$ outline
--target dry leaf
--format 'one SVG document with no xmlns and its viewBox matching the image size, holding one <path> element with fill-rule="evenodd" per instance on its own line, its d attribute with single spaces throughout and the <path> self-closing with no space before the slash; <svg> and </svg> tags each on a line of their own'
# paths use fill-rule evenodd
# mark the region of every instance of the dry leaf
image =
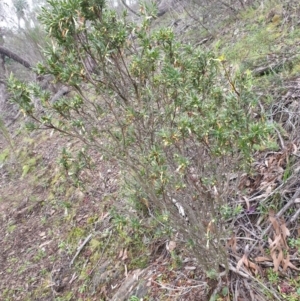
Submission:
<svg viewBox="0 0 300 301">
<path fill-rule="evenodd" d="M 272 259 L 268 257 L 263 256 L 259 256 L 253 259 L 257 262 L 264 262 L 269 261 L 267 262 L 272 261 Z"/>
<path fill-rule="evenodd" d="M 283 263 L 282 267 L 283 265 L 283 271 L 286 271 L 289 266 L 290 268 L 295 270 L 300 271 L 300 269 L 298 268 L 290 262 L 290 256 L 288 253 L 286 258 L 283 258 L 282 263 Z"/>
<path fill-rule="evenodd" d="M 269 194 L 272 192 L 272 185 L 269 185 L 266 190 L 266 193 Z"/>
<path fill-rule="evenodd" d="M 248 259 L 246 254 L 244 254 L 242 258 L 238 261 L 237 266 L 237 271 L 239 271 L 239 270 L 243 264 L 244 267 L 248 267 L 249 263 L 248 265 Z"/>
<path fill-rule="evenodd" d="M 128 277 L 128 273 L 127 266 L 128 265 L 124 264 L 124 275 L 126 279 Z"/>
<path fill-rule="evenodd" d="M 275 217 L 275 211 L 272 209 L 270 209 L 269 212 L 269 216 L 274 217 Z"/>
<path fill-rule="evenodd" d="M 227 241 L 227 245 L 234 253 L 238 252 L 236 250 L 237 245 L 237 241 L 235 236 L 234 233 L 228 242 Z"/>
<path fill-rule="evenodd" d="M 248 269 L 248 270 L 256 275 L 258 274 L 259 268 L 257 265 L 249 260 L 248 259 L 245 253 L 242 258 L 238 261 L 236 269 L 237 269 L 238 272 L 242 265 L 244 265 L 244 267 Z"/>
<path fill-rule="evenodd" d="M 270 237 L 268 237 L 268 239 L 269 247 L 271 245 L 273 241 L 272 241 Z"/>
<path fill-rule="evenodd" d="M 298 149 L 296 145 L 293 143 L 292 144 L 293 148 L 293 152 L 291 153 L 296 154 L 297 154 Z"/>
<path fill-rule="evenodd" d="M 280 227 L 282 235 L 282 241 L 286 249 L 288 249 L 288 246 L 286 241 L 286 237 L 289 236 L 290 236 L 290 232 L 288 228 L 287 228 L 284 220 L 282 218 L 281 221 L 281 225 Z"/>
<path fill-rule="evenodd" d="M 43 243 L 38 247 L 41 248 L 42 248 L 47 245 L 51 243 L 52 241 L 53 240 L 48 240 L 50 241 L 47 241 Z"/>
<path fill-rule="evenodd" d="M 104 213 L 102 213 L 100 219 L 101 221 L 105 219 L 106 217 L 110 215 L 110 213 L 108 212 Z"/>
<path fill-rule="evenodd" d="M 183 268 L 186 270 L 194 270 L 197 268 L 194 266 L 187 266 Z"/>
<path fill-rule="evenodd" d="M 123 261 L 127 259 L 128 257 L 127 253 L 127 249 L 124 249 L 123 255 L 121 260 Z"/>
<path fill-rule="evenodd" d="M 273 242 L 269 237 L 269 242 L 270 252 L 272 253 L 275 249 L 280 248 L 281 248 L 280 243 L 281 239 L 281 235 L 280 234 L 276 236 Z M 271 240 L 271 244 L 270 242 Z"/>
<path fill-rule="evenodd" d="M 287 257 L 283 259 L 283 271 L 286 271 L 290 263 L 289 254 L 287 254 Z"/>
<path fill-rule="evenodd" d="M 286 159 L 285 158 L 281 158 L 278 162 L 277 165 L 278 167 L 283 166 L 284 166 Z"/>
<path fill-rule="evenodd" d="M 250 209 L 250 204 L 249 199 L 245 196 L 243 196 L 244 201 L 245 200 L 248 212 Z"/>
<path fill-rule="evenodd" d="M 166 246 L 168 251 L 171 252 L 176 248 L 176 242 L 175 241 L 171 241 L 166 245 L 168 246 Z"/>
<path fill-rule="evenodd" d="M 271 252 L 271 256 L 273 260 L 274 267 L 274 271 L 277 272 L 281 263 L 283 259 L 283 253 L 281 249 L 279 250 L 278 250 Z"/>
<path fill-rule="evenodd" d="M 107 293 L 106 286 L 104 285 L 102 286 L 101 287 L 100 293 L 105 296 L 107 296 Z"/>
<path fill-rule="evenodd" d="M 290 268 L 295 270 L 300 271 L 300 269 L 298 268 L 289 261 L 288 262 L 287 267 L 291 267 Z"/>
<path fill-rule="evenodd" d="M 207 228 L 207 234 L 214 233 L 215 233 L 215 220 L 213 219 L 209 221 Z"/>
<path fill-rule="evenodd" d="M 248 261 L 248 265 L 251 271 L 256 275 L 258 274 L 259 268 L 256 264 L 250 261 Z"/>
<path fill-rule="evenodd" d="M 269 220 L 270 220 L 275 231 L 276 235 L 280 235 L 280 226 L 275 217 L 273 217 L 269 212 Z"/>
<path fill-rule="evenodd" d="M 244 266 L 244 261 L 246 257 L 245 253 L 242 258 L 237 262 L 237 265 L 236 268 L 238 272 L 243 264 Z"/>
</svg>

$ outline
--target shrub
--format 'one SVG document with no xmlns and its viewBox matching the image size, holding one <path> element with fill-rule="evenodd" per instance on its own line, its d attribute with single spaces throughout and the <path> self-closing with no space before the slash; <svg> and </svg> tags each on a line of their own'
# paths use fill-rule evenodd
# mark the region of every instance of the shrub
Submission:
<svg viewBox="0 0 300 301">
<path fill-rule="evenodd" d="M 46 63 L 38 66 L 37 71 L 40 75 L 52 75 L 55 81 L 68 87 L 73 91 L 52 102 L 49 93 L 32 84 L 24 84 L 11 76 L 10 91 L 14 100 L 26 114 L 32 117 L 31 128 L 42 128 L 55 129 L 67 135 L 79 138 L 89 147 L 110 159 L 116 159 L 125 175 L 126 183 L 152 213 L 167 212 L 175 228 L 189 245 L 202 266 L 207 270 L 216 269 L 220 263 L 226 264 L 226 253 L 220 241 L 224 231 L 220 211 L 229 193 L 228 178 L 237 168 L 248 164 L 253 147 L 258 147 L 268 136 L 270 129 L 262 117 L 255 118 L 256 98 L 251 92 L 251 74 L 230 73 L 224 58 L 218 58 L 211 52 L 205 52 L 190 45 L 178 44 L 171 28 L 151 29 L 151 20 L 156 17 L 142 6 L 143 18 L 137 23 L 129 22 L 125 13 L 120 16 L 106 7 L 104 1 L 94 0 L 49 0 L 50 8 L 42 12 L 41 19 L 53 43 L 45 50 Z M 37 98 L 43 110 L 36 110 L 34 104 Z"/>
</svg>

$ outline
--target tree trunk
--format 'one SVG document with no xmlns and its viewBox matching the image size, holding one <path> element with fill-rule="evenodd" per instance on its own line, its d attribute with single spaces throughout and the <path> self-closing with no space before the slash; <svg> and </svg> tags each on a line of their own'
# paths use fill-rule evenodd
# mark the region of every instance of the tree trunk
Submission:
<svg viewBox="0 0 300 301">
<path fill-rule="evenodd" d="M 29 69 L 33 68 L 32 67 L 29 62 L 23 59 L 19 56 L 13 52 L 4 47 L 0 46 L 0 55 L 3 55 L 8 57 L 17 62 L 21 64 L 25 67 Z"/>
</svg>

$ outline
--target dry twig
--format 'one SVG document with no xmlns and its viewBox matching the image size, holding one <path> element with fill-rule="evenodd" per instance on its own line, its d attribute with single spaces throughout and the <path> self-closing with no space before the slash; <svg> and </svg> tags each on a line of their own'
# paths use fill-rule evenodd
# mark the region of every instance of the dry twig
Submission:
<svg viewBox="0 0 300 301">
<path fill-rule="evenodd" d="M 81 245 L 79 246 L 75 255 L 71 261 L 69 265 L 69 266 L 73 266 L 72 265 L 77 257 L 80 253 L 84 247 L 89 241 L 92 237 L 92 234 L 89 234 Z"/>
</svg>

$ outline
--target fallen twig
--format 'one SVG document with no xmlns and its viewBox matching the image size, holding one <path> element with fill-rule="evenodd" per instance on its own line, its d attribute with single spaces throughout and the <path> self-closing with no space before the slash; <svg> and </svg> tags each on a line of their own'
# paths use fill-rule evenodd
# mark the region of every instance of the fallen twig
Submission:
<svg viewBox="0 0 300 301">
<path fill-rule="evenodd" d="M 276 214 L 276 218 L 278 218 L 282 216 L 289 208 L 295 202 L 296 198 L 298 198 L 300 194 L 300 189 L 298 189 L 294 194 L 293 196 L 287 204 L 281 208 L 281 210 Z M 265 230 L 264 230 L 260 236 L 260 239 L 258 240 L 251 246 L 250 251 L 251 252 L 257 244 L 258 242 L 262 240 L 264 236 L 268 234 L 268 233 L 272 227 L 272 223 L 271 222 Z M 297 217 L 298 216 L 294 217 L 297 218 Z"/>
<path fill-rule="evenodd" d="M 289 225 L 291 223 L 295 222 L 298 217 L 299 217 L 300 213 L 300 208 L 298 208 L 298 209 L 290 219 L 291 220 L 288 220 L 286 224 Z"/>
<path fill-rule="evenodd" d="M 290 200 L 286 205 L 282 207 L 280 211 L 276 214 L 276 217 L 281 217 L 285 211 L 286 212 L 290 207 L 290 206 L 294 204 L 295 200 L 299 197 L 300 193 L 300 189 L 297 189 L 297 190 Z"/>
<path fill-rule="evenodd" d="M 162 289 L 167 290 L 171 292 L 178 293 L 178 294 L 167 293 L 166 295 L 173 297 L 177 296 L 177 298 L 179 293 L 181 297 L 182 296 L 188 293 L 193 289 L 200 288 L 200 287 L 204 289 L 208 286 L 206 282 L 204 282 L 201 284 L 194 285 L 190 285 L 187 287 L 182 287 L 169 285 L 165 285 L 159 282 L 153 280 L 152 282 L 161 287 Z"/>
<path fill-rule="evenodd" d="M 71 281 L 70 279 L 69 284 L 73 284 L 71 283 L 79 276 L 76 276 L 76 271 L 72 276 Z"/>
<path fill-rule="evenodd" d="M 277 294 L 273 291 L 272 291 L 266 286 L 261 282 L 250 274 L 249 273 L 245 273 L 241 271 L 236 268 L 231 264 L 229 262 L 228 266 L 229 270 L 247 279 L 250 279 L 256 282 L 265 290 L 270 292 L 277 300 L 281 301 L 281 300 Z"/>
<path fill-rule="evenodd" d="M 281 149 L 284 150 L 285 149 L 285 145 L 282 137 L 279 131 L 275 126 L 274 128 L 280 141 Z"/>
<path fill-rule="evenodd" d="M 99 259 L 90 272 L 91 275 L 95 269 L 103 258 L 103 255 L 106 248 L 110 240 L 112 233 L 112 231 L 110 231 L 109 236 L 105 245 L 103 249 Z M 107 229 L 109 230 L 112 226 Z"/>
<path fill-rule="evenodd" d="M 80 246 L 79 246 L 75 255 L 71 261 L 69 265 L 69 266 L 73 266 L 72 265 L 79 254 L 87 243 L 88 243 L 92 236 L 92 234 L 89 234 L 88 236 Z"/>
</svg>

